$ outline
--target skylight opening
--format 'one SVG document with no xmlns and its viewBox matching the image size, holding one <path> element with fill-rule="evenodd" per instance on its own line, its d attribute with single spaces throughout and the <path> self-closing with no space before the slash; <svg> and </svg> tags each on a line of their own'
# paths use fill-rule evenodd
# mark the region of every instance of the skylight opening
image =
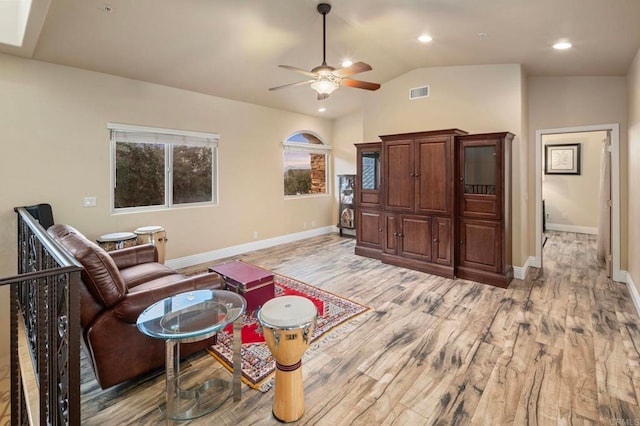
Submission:
<svg viewBox="0 0 640 426">
<path fill-rule="evenodd" d="M 0 43 L 21 47 L 23 44 L 28 19 L 32 3 L 32 0 L 2 0 L 0 3 Z"/>
</svg>

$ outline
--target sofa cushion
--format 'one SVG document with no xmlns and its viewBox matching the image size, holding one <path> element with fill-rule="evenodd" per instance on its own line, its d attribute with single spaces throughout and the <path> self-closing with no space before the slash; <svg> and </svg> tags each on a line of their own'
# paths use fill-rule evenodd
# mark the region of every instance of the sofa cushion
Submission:
<svg viewBox="0 0 640 426">
<path fill-rule="evenodd" d="M 108 253 L 96 244 L 89 240 L 71 226 L 57 223 L 48 229 L 48 233 L 69 251 L 84 268 L 81 275 L 84 283 L 97 301 L 101 302 L 106 307 L 112 307 L 123 299 L 127 291 L 126 286 L 115 263 Z"/>
<path fill-rule="evenodd" d="M 120 274 L 126 286 L 129 290 L 143 283 L 157 279 L 165 276 L 174 275 L 178 275 L 179 280 L 185 278 L 176 272 L 176 271 L 164 265 L 157 263 L 144 263 L 121 269 L 120 270 Z"/>
<path fill-rule="evenodd" d="M 185 277 L 175 272 L 173 275 L 169 275 L 150 280 L 131 289 L 124 300 L 113 308 L 113 312 L 116 317 L 128 323 L 134 324 L 142 311 L 156 302 L 170 296 L 185 292 L 203 289 L 222 289 L 222 279 L 216 274 L 202 274 L 189 277 Z"/>
</svg>

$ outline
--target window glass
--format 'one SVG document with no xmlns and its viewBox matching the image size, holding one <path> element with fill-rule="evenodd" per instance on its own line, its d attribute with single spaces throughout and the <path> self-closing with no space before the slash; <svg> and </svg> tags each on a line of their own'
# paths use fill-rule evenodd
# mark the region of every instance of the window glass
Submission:
<svg viewBox="0 0 640 426">
<path fill-rule="evenodd" d="M 464 148 L 464 192 L 470 194 L 495 194 L 496 176 L 496 146 L 468 146 Z"/>
<path fill-rule="evenodd" d="M 212 202 L 212 149 L 208 146 L 173 146 L 173 204 L 179 204 L 203 202 Z"/>
<path fill-rule="evenodd" d="M 165 150 L 163 144 L 135 143 L 116 143 L 115 176 L 116 181 L 115 188 L 114 204 L 115 208 L 125 208 L 145 206 L 160 206 L 164 204 L 165 196 Z"/>
<path fill-rule="evenodd" d="M 283 166 L 284 196 L 290 196 L 320 194 L 327 194 L 327 153 L 330 148 L 324 142 L 314 135 L 303 132 L 299 132 L 289 137 L 284 143 Z"/>
<path fill-rule="evenodd" d="M 375 152 L 364 152 L 362 155 L 362 189 L 366 189 L 375 190 L 379 189 L 380 183 L 380 164 L 379 153 Z"/>
<path fill-rule="evenodd" d="M 142 210 L 152 208 L 167 208 L 177 205 L 200 203 L 216 203 L 215 169 L 218 134 L 183 131 L 172 131 L 168 129 L 159 129 L 110 123 L 113 165 L 113 210 Z"/>
</svg>

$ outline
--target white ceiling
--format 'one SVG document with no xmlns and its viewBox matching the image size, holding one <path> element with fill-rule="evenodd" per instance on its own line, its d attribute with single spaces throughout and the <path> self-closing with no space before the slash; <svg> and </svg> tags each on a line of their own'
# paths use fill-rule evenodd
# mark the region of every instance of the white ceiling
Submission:
<svg viewBox="0 0 640 426">
<path fill-rule="evenodd" d="M 316 10 L 317 0 L 34 0 L 24 46 L 20 48 L 0 44 L 0 52 L 146 81 L 232 99 L 308 114 L 336 117 L 359 109 L 368 92 L 343 86 L 323 102 L 328 110 L 322 114 L 317 112 L 319 105 L 314 92 L 306 85 L 275 91 L 267 88 L 303 80 L 304 76 L 276 67 L 282 63 L 309 70 L 322 62 L 322 17 Z M 327 17 L 327 62 L 337 68 L 345 57 L 370 64 L 374 70 L 353 77 L 382 84 L 416 68 L 455 65 L 522 63 L 528 75 L 543 76 L 624 76 L 640 45 L 640 0 L 332 0 L 332 10 Z M 550 46 L 560 39 L 569 39 L 575 46 L 568 51 L 555 51 Z M 425 45 L 418 42 L 416 37 L 424 32 L 433 36 L 433 42 Z M 103 11 L 105 4 L 113 9 L 109 14 Z"/>
</svg>

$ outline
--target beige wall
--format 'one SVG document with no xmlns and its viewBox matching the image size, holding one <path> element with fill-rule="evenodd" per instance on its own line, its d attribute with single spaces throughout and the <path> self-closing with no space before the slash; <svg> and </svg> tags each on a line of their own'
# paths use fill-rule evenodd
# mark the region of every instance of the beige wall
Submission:
<svg viewBox="0 0 640 426">
<path fill-rule="evenodd" d="M 543 145 L 568 144 L 581 143 L 581 175 L 564 175 L 542 174 L 542 194 L 545 204 L 548 224 L 563 225 L 592 228 L 597 231 L 598 222 L 601 154 L 606 131 L 545 135 L 542 140 Z"/>
<path fill-rule="evenodd" d="M 529 170 L 535 170 L 535 130 L 616 123 L 620 124 L 620 155 L 621 161 L 619 173 L 621 188 L 620 206 L 621 214 L 621 270 L 627 268 L 627 214 L 628 204 L 627 165 L 624 160 L 628 155 L 627 132 L 627 85 L 624 77 L 529 77 L 529 137 L 530 142 Z M 528 211 L 532 212 L 535 205 L 535 175 L 532 171 L 529 180 L 530 207 Z M 529 240 L 530 244 L 529 251 L 534 252 L 535 215 L 531 213 L 528 226 L 530 236 Z"/>
<path fill-rule="evenodd" d="M 522 96 L 520 82 L 522 77 L 520 65 L 488 65 L 423 68 L 412 71 L 386 83 L 372 96 L 367 99 L 364 105 L 364 136 L 366 140 L 378 140 L 379 135 L 438 129 L 457 128 L 475 133 L 502 131 L 510 131 L 519 136 L 522 125 L 520 113 L 522 106 L 520 102 Z M 430 85 L 430 97 L 409 101 L 409 89 L 424 85 Z"/>
<path fill-rule="evenodd" d="M 450 128 L 458 128 L 474 133 L 509 131 L 515 134 L 512 157 L 513 171 L 512 213 L 513 219 L 513 264 L 521 267 L 532 253 L 525 250 L 529 246 L 527 233 L 518 232 L 527 221 L 526 200 L 526 169 L 528 150 L 521 148 L 527 146 L 526 124 L 523 120 L 526 103 L 526 86 L 520 64 L 497 65 L 441 67 L 417 69 L 384 84 L 381 89 L 367 99 L 364 105 L 364 140 L 369 141 L 378 140 L 378 135 Z M 409 101 L 409 89 L 424 85 L 430 85 L 430 97 Z"/>
<path fill-rule="evenodd" d="M 636 55 L 627 77 L 628 91 L 629 95 L 628 110 L 629 131 L 628 136 L 628 165 L 629 169 L 628 188 L 628 259 L 628 272 L 636 286 L 640 291 L 640 224 L 639 220 L 640 216 L 640 49 Z M 621 157 L 623 162 L 626 157 Z"/>
<path fill-rule="evenodd" d="M 344 174 L 356 174 L 356 152 L 354 144 L 363 141 L 362 112 L 359 111 L 337 119 L 333 121 L 332 142 L 333 164 L 335 173 L 334 176 L 334 189 L 338 184 L 337 175 Z M 338 195 L 336 190 L 334 193 L 334 204 L 335 220 L 338 224 Z"/>
<path fill-rule="evenodd" d="M 0 178 L 3 183 L 0 213 L 0 275 L 5 276 L 15 272 L 15 206 L 43 202 L 52 203 L 55 222 L 72 224 L 91 238 L 110 232 L 131 230 L 144 225 L 163 225 L 168 235 L 167 259 L 210 251 L 252 241 L 255 230 L 259 240 L 304 231 L 303 222 L 315 221 L 318 227 L 332 225 L 332 195 L 284 200 L 282 184 L 282 141 L 293 132 L 303 129 L 313 131 L 331 144 L 331 121 L 127 79 L 34 61 L 0 55 L 0 118 L 5 152 L 0 160 Z M 107 122 L 114 122 L 219 133 L 218 170 L 219 205 L 120 215 L 111 215 L 109 199 L 110 153 Z M 97 208 L 82 208 L 84 196 L 97 196 Z"/>
</svg>

